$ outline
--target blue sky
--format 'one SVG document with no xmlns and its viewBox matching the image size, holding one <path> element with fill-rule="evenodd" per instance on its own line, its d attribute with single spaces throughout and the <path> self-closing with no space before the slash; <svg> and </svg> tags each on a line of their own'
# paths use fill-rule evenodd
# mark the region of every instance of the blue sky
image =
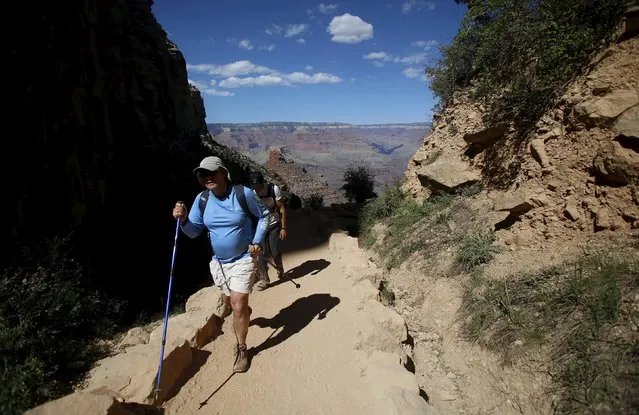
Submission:
<svg viewBox="0 0 639 415">
<path fill-rule="evenodd" d="M 189 80 L 202 91 L 208 122 L 319 121 L 347 122 L 353 124 L 430 121 L 434 99 L 423 76 L 424 65 L 438 57 L 437 45 L 450 43 L 466 10 L 452 0 L 362 0 L 337 2 L 265 0 L 156 0 L 153 9 L 156 18 L 183 53 L 186 60 Z"/>
</svg>

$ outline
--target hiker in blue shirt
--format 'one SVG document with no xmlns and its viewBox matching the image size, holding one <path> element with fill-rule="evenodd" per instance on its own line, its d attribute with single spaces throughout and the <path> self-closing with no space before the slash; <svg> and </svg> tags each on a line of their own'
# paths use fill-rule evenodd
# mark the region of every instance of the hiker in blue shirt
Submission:
<svg viewBox="0 0 639 415">
<path fill-rule="evenodd" d="M 234 372 L 247 372 L 249 365 L 246 343 L 251 310 L 248 304 L 249 294 L 257 277 L 256 259 L 259 255 L 265 234 L 269 211 L 258 199 L 252 189 L 241 186 L 232 186 L 229 171 L 218 157 L 211 156 L 203 159 L 200 164 L 194 171 L 200 183 L 207 190 L 197 195 L 188 216 L 186 206 L 181 202 L 177 202 L 173 210 L 173 217 L 180 220 L 181 229 L 189 238 L 196 238 L 203 230 L 208 229 L 210 242 L 214 253 L 210 268 L 214 282 L 222 292 L 218 313 L 222 319 L 233 313 L 237 345 Z M 257 226 L 253 223 L 257 218 Z"/>
</svg>

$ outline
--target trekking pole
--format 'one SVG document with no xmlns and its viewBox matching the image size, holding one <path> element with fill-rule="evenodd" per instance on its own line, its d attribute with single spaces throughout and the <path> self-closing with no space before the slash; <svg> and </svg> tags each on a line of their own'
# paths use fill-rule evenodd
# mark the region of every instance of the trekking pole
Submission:
<svg viewBox="0 0 639 415">
<path fill-rule="evenodd" d="M 155 393 L 155 401 L 157 402 L 159 396 L 160 388 L 161 376 L 164 352 L 165 348 L 167 327 L 168 323 L 168 318 L 170 303 L 172 284 L 175 258 L 177 241 L 179 229 L 180 219 L 178 218 L 176 222 L 176 226 L 175 233 L 173 249 L 171 263 L 169 283 L 168 288 L 168 292 L 166 302 L 166 306 L 162 339 L 160 358 L 159 366 L 157 375 L 157 379 Z"/>
<path fill-rule="evenodd" d="M 290 276 L 286 276 L 285 278 L 289 281 L 295 285 L 295 287 L 299 289 L 301 287 L 300 284 L 296 283 Z M 274 263 L 269 260 L 269 259 L 265 257 L 266 262 L 270 265 L 275 269 L 277 269 L 277 268 Z M 285 272 L 284 276 L 287 274 Z"/>
</svg>

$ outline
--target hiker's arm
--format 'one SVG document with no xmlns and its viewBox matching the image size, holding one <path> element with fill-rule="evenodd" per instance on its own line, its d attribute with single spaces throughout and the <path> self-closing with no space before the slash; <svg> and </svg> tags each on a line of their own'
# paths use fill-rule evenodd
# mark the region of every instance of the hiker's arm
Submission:
<svg viewBox="0 0 639 415">
<path fill-rule="evenodd" d="M 269 215 L 269 210 L 258 198 L 256 194 L 251 190 L 245 187 L 245 194 L 248 207 L 251 213 L 258 218 L 257 226 L 253 240 L 253 244 L 260 245 L 262 242 L 265 236 L 267 228 L 267 223 Z"/>
<path fill-rule="evenodd" d="M 287 227 L 287 215 L 286 208 L 285 204 L 283 200 L 278 200 L 277 203 L 278 208 L 280 213 L 282 229 L 286 229 Z"/>
<path fill-rule="evenodd" d="M 180 226 L 184 234 L 191 238 L 195 238 L 201 233 L 204 228 L 202 213 L 199 208 L 199 195 L 197 195 L 192 205 L 192 207 L 184 223 L 181 223 Z"/>
<path fill-rule="evenodd" d="M 274 190 L 276 202 L 280 215 L 281 222 L 280 239 L 285 239 L 287 235 L 287 215 L 285 203 L 282 197 L 280 189 L 275 185 Z"/>
</svg>

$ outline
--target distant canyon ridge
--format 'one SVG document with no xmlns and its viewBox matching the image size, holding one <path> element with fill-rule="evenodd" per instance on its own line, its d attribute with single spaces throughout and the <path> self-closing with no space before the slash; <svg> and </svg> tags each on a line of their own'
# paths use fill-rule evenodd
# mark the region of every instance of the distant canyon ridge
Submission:
<svg viewBox="0 0 639 415">
<path fill-rule="evenodd" d="M 265 164 L 268 160 L 270 150 L 278 149 L 287 161 L 299 164 L 310 174 L 315 176 L 332 188 L 339 189 L 343 183 L 343 173 L 347 167 L 362 165 L 368 167 L 375 177 L 377 191 L 382 190 L 385 185 L 392 185 L 401 178 L 411 157 L 423 143 L 423 139 L 431 127 L 430 123 L 384 124 L 358 125 L 337 123 L 261 122 L 263 123 L 212 123 L 207 125 L 215 141 L 232 148 L 261 164 Z"/>
</svg>

